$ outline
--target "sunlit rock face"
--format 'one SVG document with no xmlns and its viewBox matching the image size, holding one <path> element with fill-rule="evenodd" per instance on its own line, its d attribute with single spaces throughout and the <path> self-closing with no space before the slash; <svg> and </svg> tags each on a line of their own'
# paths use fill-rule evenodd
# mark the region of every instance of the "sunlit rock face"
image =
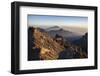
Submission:
<svg viewBox="0 0 100 76">
<path fill-rule="evenodd" d="M 87 58 L 87 54 L 84 52 L 80 46 L 77 46 L 70 43 L 71 42 L 66 40 L 66 43 L 64 40 L 63 36 L 57 35 L 56 33 L 55 37 L 52 37 L 46 30 L 39 28 L 33 28 L 32 26 L 31 30 L 32 36 L 32 48 L 31 46 L 32 50 L 31 50 L 33 54 L 32 56 L 34 61 L 35 60 L 52 60 L 63 59 L 67 59 L 82 58 Z M 38 59 L 35 59 L 36 58 Z"/>
<path fill-rule="evenodd" d="M 34 43 L 36 47 L 41 49 L 40 54 L 40 58 L 44 60 L 45 59 L 57 59 L 58 57 L 59 52 L 63 51 L 64 47 L 65 46 L 62 46 L 58 43 L 51 37 L 49 36 L 47 32 L 40 32 L 42 31 L 38 28 L 35 28 L 33 34 L 34 39 Z"/>
</svg>

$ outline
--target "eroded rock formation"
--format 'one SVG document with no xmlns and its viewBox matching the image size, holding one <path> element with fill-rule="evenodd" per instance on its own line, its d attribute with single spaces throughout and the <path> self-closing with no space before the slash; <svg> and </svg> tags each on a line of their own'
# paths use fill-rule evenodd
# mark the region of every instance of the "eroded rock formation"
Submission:
<svg viewBox="0 0 100 76">
<path fill-rule="evenodd" d="M 86 58 L 87 57 L 86 53 L 82 52 L 82 49 L 78 46 L 72 45 L 69 43 L 67 43 L 63 42 L 63 37 L 59 36 L 57 36 L 54 38 L 53 38 L 45 31 L 39 28 L 33 28 L 32 32 L 32 36 L 34 40 L 33 43 L 35 46 L 31 47 L 34 49 L 32 51 L 37 48 L 40 50 L 39 54 L 38 54 L 40 58 L 40 60 L 48 60 L 63 59 L 67 59 L 82 58 Z"/>
</svg>

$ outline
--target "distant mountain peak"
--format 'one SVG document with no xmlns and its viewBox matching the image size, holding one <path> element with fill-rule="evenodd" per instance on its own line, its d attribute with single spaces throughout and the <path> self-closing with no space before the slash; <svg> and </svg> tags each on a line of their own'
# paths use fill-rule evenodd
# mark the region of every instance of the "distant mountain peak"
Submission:
<svg viewBox="0 0 100 76">
<path fill-rule="evenodd" d="M 57 30 L 62 29 L 58 26 L 53 26 L 46 29 L 48 31 L 53 30 Z"/>
<path fill-rule="evenodd" d="M 59 26 L 53 26 L 53 28 L 59 28 Z"/>
</svg>

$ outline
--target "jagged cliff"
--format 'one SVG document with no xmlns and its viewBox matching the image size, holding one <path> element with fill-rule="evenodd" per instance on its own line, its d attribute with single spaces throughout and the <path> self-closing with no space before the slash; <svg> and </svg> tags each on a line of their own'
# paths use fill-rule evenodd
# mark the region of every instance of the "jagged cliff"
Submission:
<svg viewBox="0 0 100 76">
<path fill-rule="evenodd" d="M 33 34 L 35 47 L 38 48 L 40 48 L 41 49 L 40 54 L 40 58 L 43 59 L 57 59 L 58 57 L 58 55 L 62 50 L 63 52 L 64 46 L 61 45 L 56 42 L 53 38 L 48 35 L 48 33 L 44 32 L 43 32 L 38 28 L 34 28 L 36 29 L 32 29 L 34 30 Z"/>
<path fill-rule="evenodd" d="M 60 38 L 52 38 L 45 30 L 38 28 L 33 28 L 32 31 L 32 38 L 34 39 L 33 44 L 36 45 L 32 47 L 32 48 L 34 52 L 34 49 L 38 48 L 40 50 L 38 55 L 39 55 L 40 60 L 47 60 L 62 59 L 68 59 L 81 58 L 85 58 L 88 56 L 84 53 L 83 53 L 81 48 L 77 46 L 71 44 L 67 42 L 63 42 L 63 37 L 59 36 L 58 37 Z"/>
</svg>

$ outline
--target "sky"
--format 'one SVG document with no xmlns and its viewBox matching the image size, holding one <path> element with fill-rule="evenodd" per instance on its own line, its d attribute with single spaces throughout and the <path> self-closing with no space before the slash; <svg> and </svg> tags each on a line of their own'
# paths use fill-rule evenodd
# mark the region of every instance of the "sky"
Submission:
<svg viewBox="0 0 100 76">
<path fill-rule="evenodd" d="M 45 27 L 59 26 L 73 27 L 87 28 L 88 24 L 88 17 L 84 17 L 74 16 L 57 16 L 43 15 L 28 15 L 28 26 L 42 27 L 47 26 Z"/>
<path fill-rule="evenodd" d="M 53 16 L 49 15 L 30 15 L 26 16 L 28 17 L 28 26 L 39 27 L 44 29 L 55 26 L 59 26 L 59 27 L 64 29 L 65 30 L 80 34 L 80 35 L 84 35 L 87 31 L 88 33 L 88 17 L 84 17 L 74 16 L 55 16 L 51 15 Z"/>
</svg>

